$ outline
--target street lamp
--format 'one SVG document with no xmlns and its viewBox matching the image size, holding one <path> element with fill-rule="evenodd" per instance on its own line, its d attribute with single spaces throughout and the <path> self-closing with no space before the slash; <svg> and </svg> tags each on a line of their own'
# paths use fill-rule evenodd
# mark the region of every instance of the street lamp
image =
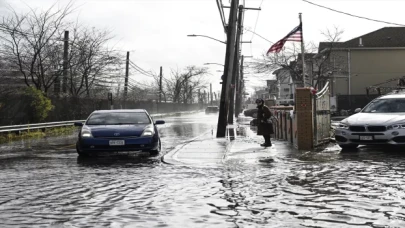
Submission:
<svg viewBox="0 0 405 228">
<path fill-rule="evenodd" d="M 216 41 L 220 42 L 224 44 L 226 44 L 226 42 L 207 36 L 203 35 L 190 34 L 192 35 L 186 35 L 189 37 L 205 37 Z"/>
<path fill-rule="evenodd" d="M 203 37 L 207 38 L 220 42 L 224 44 L 228 44 L 226 42 L 219 40 L 205 35 L 201 35 L 191 34 L 186 36 L 191 37 Z M 239 43 L 253 43 L 250 41 L 242 41 Z"/>
<path fill-rule="evenodd" d="M 204 65 L 216 65 L 225 66 L 223 64 L 215 63 L 204 63 Z"/>
</svg>

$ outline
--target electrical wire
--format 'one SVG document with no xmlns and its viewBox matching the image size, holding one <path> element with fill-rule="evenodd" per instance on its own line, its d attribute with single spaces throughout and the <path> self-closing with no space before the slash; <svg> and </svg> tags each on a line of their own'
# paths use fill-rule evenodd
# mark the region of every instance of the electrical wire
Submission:
<svg viewBox="0 0 405 228">
<path fill-rule="evenodd" d="M 311 2 L 307 0 L 302 0 L 302 1 L 313 5 L 322 8 L 327 9 L 331 11 L 347 15 L 349 16 L 358 18 L 363 19 L 380 23 L 383 23 L 391 25 L 401 26 L 405 26 L 405 24 L 394 23 L 380 20 L 369 18 L 352 14 L 337 10 L 321 5 Z"/>
<path fill-rule="evenodd" d="M 130 60 L 129 61 L 130 65 L 136 70 L 140 73 L 144 75 L 149 77 L 153 77 L 154 79 L 154 75 L 138 66 Z"/>
<path fill-rule="evenodd" d="M 225 14 L 224 13 L 222 5 L 222 0 L 216 0 L 220 15 L 222 24 L 223 24 L 224 30 L 226 30 Z"/>
<path fill-rule="evenodd" d="M 244 28 L 245 30 L 254 34 L 267 41 L 271 44 L 273 44 L 273 42 L 265 38 L 257 33 L 250 30 L 251 29 Z"/>
<path fill-rule="evenodd" d="M 255 33 L 259 18 L 261 10 L 260 9 L 257 14 L 256 23 L 255 21 L 254 31 L 252 35 L 251 42 L 253 40 Z M 262 0 L 260 5 L 259 8 L 261 9 L 261 7 L 263 3 L 264 0 Z"/>
<path fill-rule="evenodd" d="M 138 68 L 131 64 L 130 63 L 131 68 L 137 72 L 143 75 L 143 76 L 152 77 L 152 76 L 147 74 Z"/>
</svg>

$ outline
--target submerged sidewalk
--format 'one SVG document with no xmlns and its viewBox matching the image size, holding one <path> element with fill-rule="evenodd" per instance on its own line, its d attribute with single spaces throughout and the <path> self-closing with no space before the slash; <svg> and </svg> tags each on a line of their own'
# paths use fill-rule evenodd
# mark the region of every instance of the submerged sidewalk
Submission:
<svg viewBox="0 0 405 228">
<path fill-rule="evenodd" d="M 162 160 L 166 163 L 170 164 L 179 165 L 206 166 L 218 166 L 230 162 L 271 162 L 275 156 L 281 153 L 289 153 L 296 150 L 292 146 L 285 142 L 272 140 L 273 146 L 266 148 L 260 146 L 264 141 L 262 136 L 257 136 L 255 132 L 256 128 L 249 125 L 251 118 L 242 116 L 239 116 L 237 123 L 239 124 L 232 126 L 228 126 L 227 137 L 225 138 L 216 138 L 214 133 L 203 135 L 177 147 L 163 156 Z"/>
</svg>

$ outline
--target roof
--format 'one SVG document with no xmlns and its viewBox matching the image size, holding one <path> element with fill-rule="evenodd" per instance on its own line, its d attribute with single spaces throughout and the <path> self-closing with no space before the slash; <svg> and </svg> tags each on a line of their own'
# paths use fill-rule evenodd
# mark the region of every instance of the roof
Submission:
<svg viewBox="0 0 405 228">
<path fill-rule="evenodd" d="M 130 112 L 139 113 L 146 112 L 146 110 L 144 109 L 115 109 L 111 110 L 97 110 L 93 112 L 96 113 L 126 113 Z"/>
<path fill-rule="evenodd" d="M 318 53 L 327 48 L 340 48 L 344 46 L 343 44 L 345 43 L 341 42 L 320 42 L 319 45 L 318 49 Z"/>
<path fill-rule="evenodd" d="M 304 58 L 306 59 L 304 60 L 311 59 L 318 53 L 305 53 Z M 302 56 L 301 58 L 302 54 L 300 52 L 297 57 L 298 60 L 301 60 Z"/>
<path fill-rule="evenodd" d="M 385 27 L 380 29 L 358 37 L 352 39 L 345 42 L 337 42 L 333 43 L 329 42 L 320 42 L 318 50 L 319 52 L 327 48 L 331 45 L 335 48 L 392 48 L 405 47 L 405 27 Z M 361 46 L 360 43 L 360 37 L 361 39 Z"/>
</svg>

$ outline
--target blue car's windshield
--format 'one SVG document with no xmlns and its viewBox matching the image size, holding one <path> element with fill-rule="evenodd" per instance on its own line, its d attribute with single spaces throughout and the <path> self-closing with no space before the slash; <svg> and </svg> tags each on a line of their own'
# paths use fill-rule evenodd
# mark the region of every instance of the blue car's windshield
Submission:
<svg viewBox="0 0 405 228">
<path fill-rule="evenodd" d="M 392 113 L 405 112 L 405 99 L 400 98 L 396 98 L 394 99 L 378 99 L 370 103 L 362 112 L 367 113 Z"/>
<path fill-rule="evenodd" d="M 136 124 L 149 124 L 151 123 L 150 119 L 147 115 L 146 113 L 140 112 L 114 112 L 116 113 L 110 112 L 112 113 L 95 113 L 90 116 L 86 123 L 88 125 L 115 125 Z"/>
</svg>

